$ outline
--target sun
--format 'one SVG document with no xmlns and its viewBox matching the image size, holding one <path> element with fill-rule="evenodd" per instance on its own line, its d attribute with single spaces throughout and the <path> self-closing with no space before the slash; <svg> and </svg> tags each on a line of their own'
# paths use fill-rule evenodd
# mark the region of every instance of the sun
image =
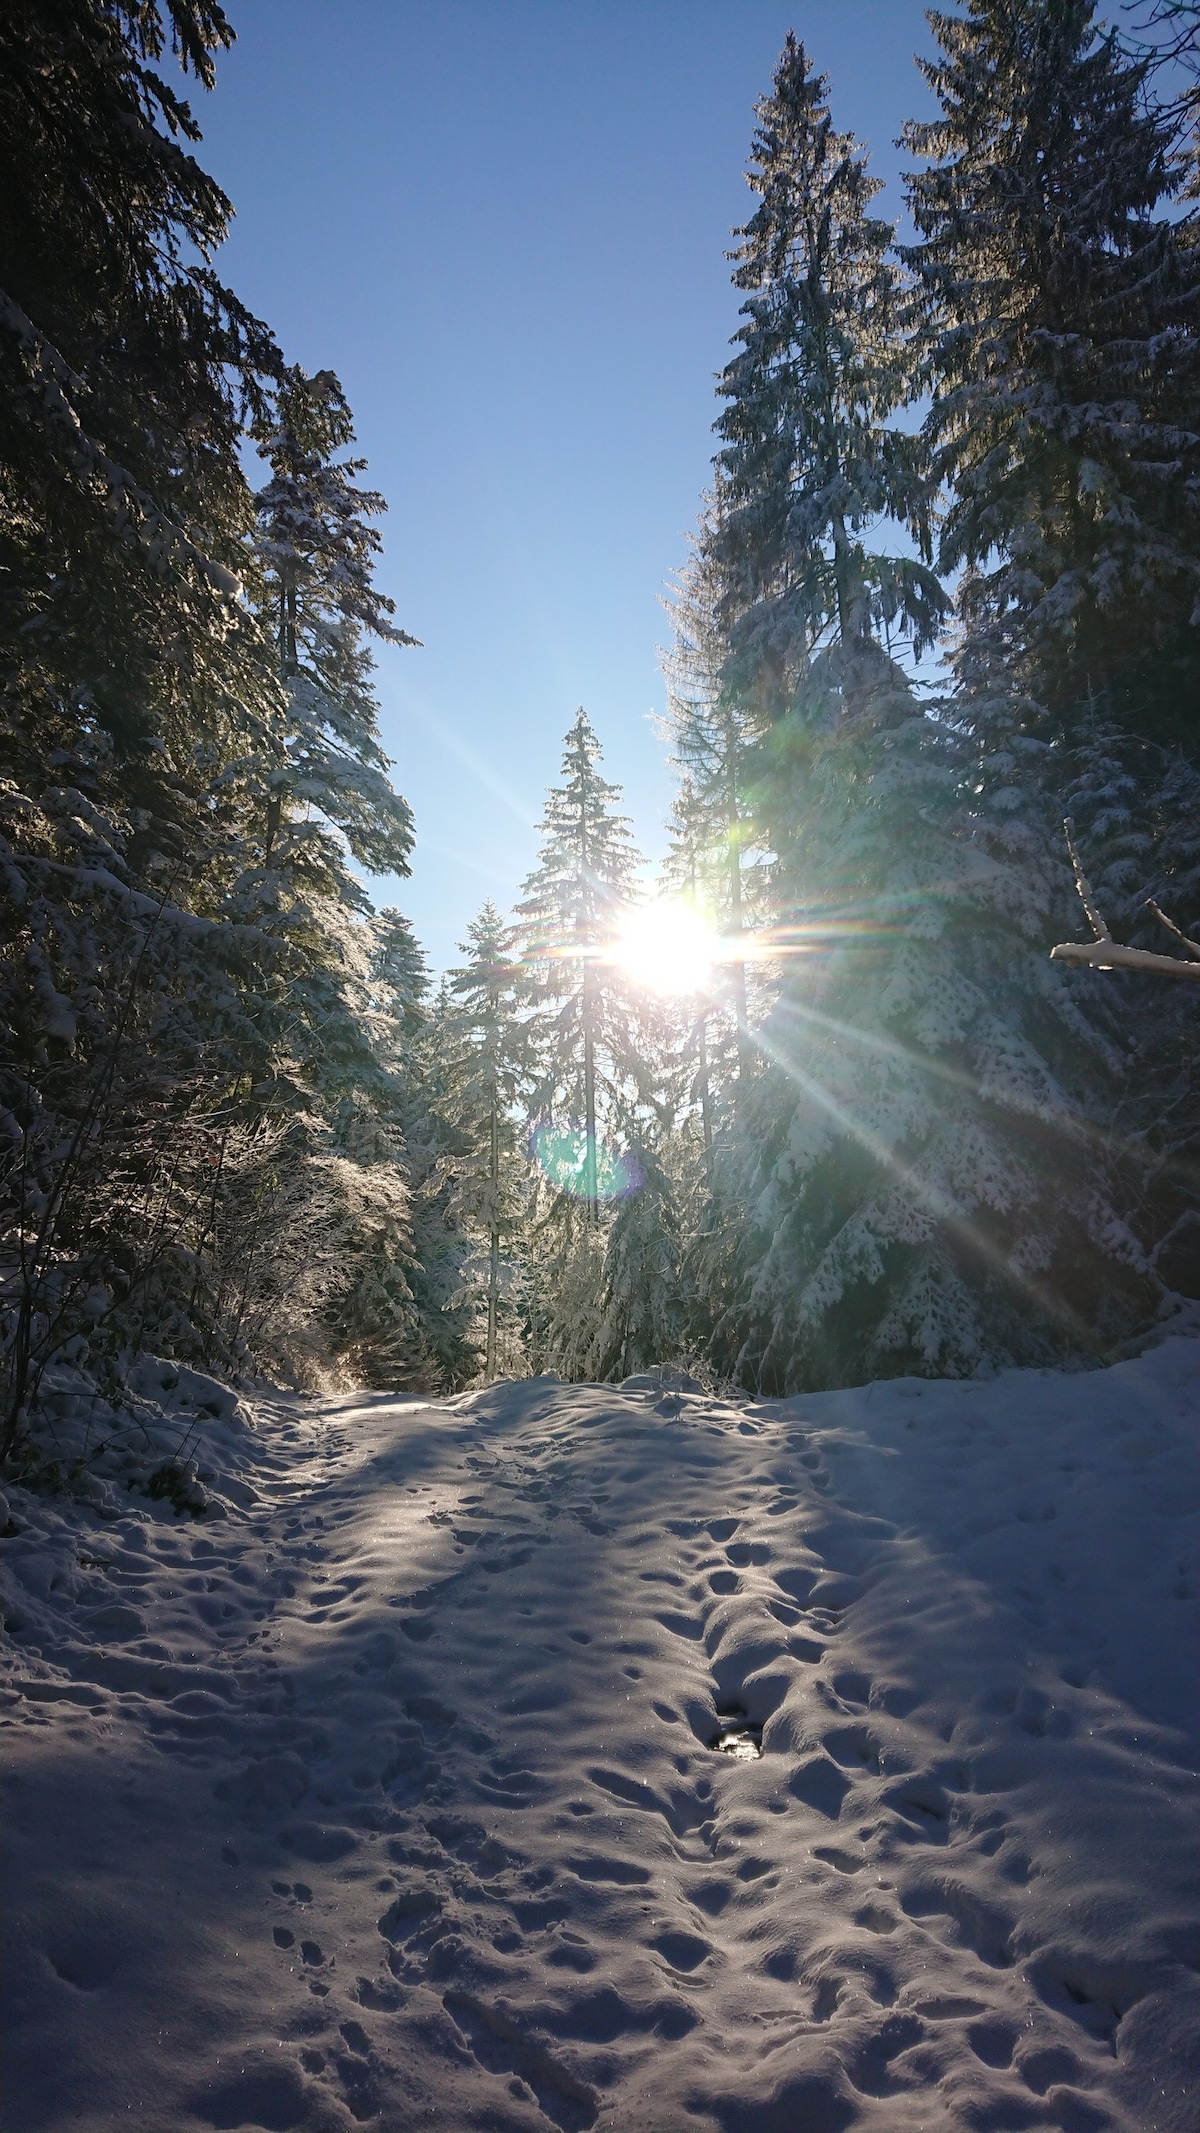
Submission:
<svg viewBox="0 0 1200 2133">
<path fill-rule="evenodd" d="M 662 899 L 629 911 L 624 920 L 612 948 L 612 959 L 635 984 L 663 996 L 686 995 L 704 991 L 710 983 L 720 947 L 717 940 L 692 905 Z"/>
</svg>

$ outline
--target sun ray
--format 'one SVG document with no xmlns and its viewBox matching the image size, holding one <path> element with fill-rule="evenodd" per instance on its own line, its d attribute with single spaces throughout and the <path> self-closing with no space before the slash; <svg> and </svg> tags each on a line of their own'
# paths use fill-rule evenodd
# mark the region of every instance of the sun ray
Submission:
<svg viewBox="0 0 1200 2133">
<path fill-rule="evenodd" d="M 948 1198 L 930 1186 L 914 1164 L 904 1164 L 884 1140 L 846 1109 L 834 1096 L 769 1040 L 761 1029 L 746 1033 L 764 1056 L 798 1086 L 844 1132 L 856 1140 L 902 1189 L 909 1191 L 933 1221 L 944 1224 L 995 1273 L 1043 1313 L 1064 1327 L 1087 1346 L 1098 1346 L 1088 1328 L 1065 1300 L 1046 1291 L 1017 1268 Z"/>
</svg>

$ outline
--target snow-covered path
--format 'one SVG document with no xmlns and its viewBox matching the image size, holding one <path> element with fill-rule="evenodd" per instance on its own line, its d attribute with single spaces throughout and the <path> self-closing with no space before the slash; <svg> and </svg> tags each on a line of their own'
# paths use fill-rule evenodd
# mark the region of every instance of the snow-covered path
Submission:
<svg viewBox="0 0 1200 2133">
<path fill-rule="evenodd" d="M 8 1932 L 4 2093 L 9 2133 L 351 2128 L 773 2133 L 960 2128 L 1192 2133 L 1200 2122 L 1200 1871 L 1195 1660 L 1200 1342 L 1179 1340 L 1103 1374 L 1016 1374 L 983 1385 L 901 1383 L 759 1407 L 534 1380 L 443 1403 L 257 1401 L 251 1428 L 213 1418 L 205 1433 L 220 1515 L 193 1519 L 127 1494 L 114 1514 L 12 1492 L 15 1531 L 0 1538 L 0 1675 Z"/>
</svg>

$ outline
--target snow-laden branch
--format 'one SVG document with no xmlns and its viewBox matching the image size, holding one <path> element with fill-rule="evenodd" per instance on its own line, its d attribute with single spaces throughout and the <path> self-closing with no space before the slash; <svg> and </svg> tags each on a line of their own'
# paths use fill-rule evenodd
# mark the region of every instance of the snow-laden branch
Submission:
<svg viewBox="0 0 1200 2133">
<path fill-rule="evenodd" d="M 1103 969 L 1126 968 L 1200 981 L 1200 945 L 1188 938 L 1151 898 L 1146 905 L 1183 947 L 1190 958 L 1160 955 L 1114 942 L 1098 906 L 1075 845 L 1073 820 L 1068 817 L 1064 822 L 1064 832 L 1073 867 L 1076 888 L 1095 937 L 1092 943 L 1064 942 L 1052 947 L 1050 958 L 1071 965 Z"/>
<path fill-rule="evenodd" d="M 172 561 L 183 561 L 195 568 L 213 591 L 233 603 L 240 599 L 243 585 L 234 572 L 209 557 L 161 509 L 151 496 L 86 433 L 70 394 L 82 392 L 83 384 L 53 345 L 5 291 L 0 288 L 0 323 L 15 336 L 26 356 L 32 388 L 39 394 L 50 424 L 65 447 L 77 475 L 104 483 L 107 509 L 118 534 L 132 533 L 156 569 L 164 571 Z"/>
</svg>

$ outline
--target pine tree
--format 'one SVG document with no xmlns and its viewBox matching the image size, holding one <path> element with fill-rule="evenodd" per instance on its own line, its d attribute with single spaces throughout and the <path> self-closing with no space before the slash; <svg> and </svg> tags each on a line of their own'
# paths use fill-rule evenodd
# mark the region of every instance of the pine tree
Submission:
<svg viewBox="0 0 1200 2133">
<path fill-rule="evenodd" d="M 390 1061 L 397 1071 L 422 1024 L 430 982 L 426 957 L 409 919 L 397 909 L 386 906 L 373 923 L 374 944 L 373 977 L 378 992 L 380 1008 L 386 1018 Z"/>
<path fill-rule="evenodd" d="M 0 19 L 0 776 L 4 789 L 0 1089 L 6 1157 L 0 1177 L 0 1279 L 9 1443 L 62 1345 L 108 1360 L 156 1327 L 194 1356 L 212 1331 L 202 1262 L 229 1093 L 267 1075 L 279 1031 L 272 998 L 287 980 L 273 946 L 214 924 L 235 866 L 236 806 L 218 776 L 281 704 L 266 644 L 238 597 L 252 512 L 237 449 L 244 407 L 257 405 L 280 360 L 270 335 L 219 282 L 208 263 L 225 230 L 230 204 L 188 152 L 199 134 L 188 107 L 156 71 L 168 35 L 202 87 L 232 33 L 216 5 L 118 8 L 71 0 L 47 7 L 16 0 Z"/>
<path fill-rule="evenodd" d="M 975 742 L 947 716 L 932 721 L 914 705 L 908 722 L 815 734 L 796 719 L 780 727 L 775 746 L 800 758 L 780 765 L 777 792 L 791 819 L 774 827 L 785 907 L 801 952 L 760 1038 L 769 1064 L 742 1113 L 733 1203 L 749 1211 L 712 1307 L 722 1314 L 715 1359 L 767 1390 L 894 1374 L 969 1375 L 980 1369 L 1097 1355 L 1154 1311 L 1160 1292 L 1131 1218 L 1138 1188 L 1109 1129 L 1126 1062 L 1112 1018 L 1045 959 L 1054 923 L 1069 911 L 1070 879 L 1055 841 L 981 796 Z"/>
<path fill-rule="evenodd" d="M 451 1003 L 444 1027 L 450 1048 L 448 1109 L 455 1143 L 447 1165 L 453 1181 L 455 1214 L 466 1230 L 486 1241 L 484 1376 L 487 1383 L 495 1379 L 502 1347 L 510 1364 L 517 1360 L 515 1338 L 501 1342 L 502 1271 L 513 1288 L 514 1254 L 528 1201 L 523 1105 L 530 1069 L 528 1036 L 520 1014 L 521 971 L 513 959 L 511 935 L 490 899 L 470 926 L 462 951 L 469 960 L 449 973 Z"/>
<path fill-rule="evenodd" d="M 354 477 L 366 467 L 363 458 L 335 458 L 355 441 L 352 420 L 340 383 L 330 370 L 308 378 L 298 365 L 285 369 L 270 413 L 258 426 L 256 440 L 273 473 L 256 497 L 258 545 L 264 571 L 264 617 L 273 629 L 291 712 L 285 756 L 272 776 L 265 832 L 265 861 L 270 866 L 282 820 L 298 807 L 316 810 L 341 833 L 355 858 L 374 873 L 407 874 L 412 838 L 411 812 L 391 789 L 380 740 L 367 637 L 407 647 L 418 641 L 394 625 L 394 605 L 372 581 L 381 538 L 369 521 L 387 508 L 381 495 L 357 488 Z"/>
<path fill-rule="evenodd" d="M 1186 174 L 1173 149 L 1174 121 L 1146 98 L 1147 63 L 1129 60 L 1112 33 L 1097 30 L 1092 0 L 970 0 L 965 16 L 930 15 L 943 55 L 921 65 L 943 108 L 939 120 L 906 129 L 906 144 L 930 166 L 909 178 L 910 209 L 922 240 L 904 254 L 923 286 L 933 404 L 925 429 L 951 493 L 940 536 L 942 568 L 967 571 L 959 605 L 975 670 L 983 656 L 1068 723 L 1072 706 L 1116 689 L 1137 726 L 1165 740 L 1192 727 L 1177 705 L 1194 698 L 1200 667 L 1200 331 L 1200 255 L 1193 218 L 1170 213 Z"/>
<path fill-rule="evenodd" d="M 384 1114 L 387 1080 L 371 1045 L 369 942 L 341 844 L 344 833 L 367 860 L 401 860 L 407 813 L 384 789 L 372 751 L 360 648 L 345 631 L 335 680 L 357 725 L 338 743 L 350 769 L 326 826 L 293 824 L 290 871 L 281 872 L 265 803 L 297 729 L 271 637 L 256 618 L 265 597 L 241 444 L 290 385 L 272 336 L 217 279 L 211 264 L 232 208 L 191 154 L 200 132 L 188 107 L 157 70 L 169 42 L 203 88 L 232 32 L 212 0 L 108 5 L 106 0 L 17 0 L 0 17 L 0 659 L 4 902 L 0 943 L 0 1110 L 9 1159 L 0 1168 L 0 1288 L 11 1436 L 57 1354 L 89 1352 L 92 1367 L 116 1370 L 139 1342 L 228 1365 L 251 1324 L 275 1313 L 282 1341 L 329 1360 L 332 1321 L 359 1268 L 403 1218 L 397 1170 L 367 1148 Z M 336 789 L 336 720 L 329 720 L 319 800 Z M 333 599 L 326 651 L 342 626 Z"/>
<path fill-rule="evenodd" d="M 1155 911 L 1160 911 L 1194 939 L 1200 916 L 1200 769 L 1180 748 L 1165 748 L 1117 726 L 1097 709 L 1062 768 L 1063 798 L 1090 880 L 1114 937 L 1136 948 L 1171 953 L 1172 946 Z M 1125 971 L 1102 981 L 1079 972 L 1072 982 L 1093 1013 L 1107 1015 L 1126 1060 L 1117 1120 L 1121 1135 L 1143 1158 L 1137 1173 L 1130 1222 L 1157 1274 L 1169 1290 L 1192 1297 L 1200 1296 L 1200 1224 L 1193 1183 L 1200 1155 L 1200 1028 L 1188 990 Z M 1083 932 L 1081 908 L 1076 904 L 1075 922 Z"/>
<path fill-rule="evenodd" d="M 445 982 L 431 999 L 427 962 L 407 918 L 389 908 L 373 923 L 376 1050 L 388 1077 L 388 1101 L 378 1110 L 395 1178 L 402 1181 L 406 1197 L 406 1224 L 368 1270 L 369 1288 L 356 1294 L 343 1318 L 352 1332 L 377 1320 L 371 1342 L 372 1382 L 431 1392 L 457 1391 L 475 1377 L 480 1359 L 471 1299 L 464 1291 L 464 1270 L 471 1256 L 471 1239 L 457 1209 L 453 1167 L 462 1146 L 454 1124 L 452 998 Z"/>
<path fill-rule="evenodd" d="M 945 604 L 929 563 L 927 496 L 920 440 L 887 420 L 914 392 L 910 347 L 901 329 L 900 290 L 889 252 L 893 228 L 869 212 L 879 187 L 852 137 L 833 130 L 824 77 L 814 74 L 802 44 L 789 32 L 770 96 L 759 102 L 748 182 L 761 199 L 735 254 L 735 285 L 746 292 L 738 352 L 722 374 L 713 522 L 705 540 L 717 578 L 716 619 L 730 646 L 725 678 L 772 718 L 788 708 L 814 654 L 836 637 L 847 683 L 863 645 L 885 627 L 910 637 L 919 649 L 935 637 Z M 916 555 L 897 552 L 898 532 L 915 544 Z M 891 548 L 877 545 L 890 527 Z"/>
<path fill-rule="evenodd" d="M 628 1151 L 633 1187 L 619 1202 L 607 1235 L 599 1287 L 598 1316 L 591 1367 L 598 1379 L 619 1379 L 655 1366 L 680 1360 L 687 1322 L 681 1225 L 681 1180 L 678 1173 L 686 1159 L 686 1137 L 672 1121 L 673 1128 L 656 1133 L 645 1129 L 634 1139 Z"/>
<path fill-rule="evenodd" d="M 698 1107 L 706 1170 L 711 1182 L 715 1119 L 723 1081 L 730 1079 L 722 1038 L 727 1035 L 729 1017 L 721 1017 L 718 1002 L 709 989 L 684 1005 L 688 1018 L 681 1063 L 692 1070 L 686 1100 Z M 715 935 L 717 927 L 711 898 L 704 894 L 704 877 L 711 872 L 712 850 L 703 811 L 691 781 L 684 781 L 677 794 L 669 826 L 670 841 L 661 876 L 661 889 L 676 896 Z M 742 1033 L 736 1021 L 730 1034 L 735 1038 Z"/>
<path fill-rule="evenodd" d="M 1032 737 L 1010 685 L 984 718 L 977 687 L 927 715 L 888 647 L 889 613 L 865 543 L 848 562 L 836 525 L 818 522 L 812 573 L 802 582 L 800 648 L 781 663 L 766 644 L 771 711 L 741 764 L 757 839 L 773 856 L 768 892 L 780 970 L 778 999 L 754 1034 L 764 1065 L 738 1094 L 707 1223 L 688 1254 L 716 1368 L 772 1392 L 906 1371 L 958 1375 L 1004 1363 L 1095 1355 L 1154 1307 L 1159 1289 L 1130 1217 L 1137 1191 L 1108 1135 L 1125 1061 L 1110 1015 L 1095 1013 L 1044 955 L 1071 891 L 1049 804 L 1045 742 Z M 896 469 L 891 515 L 922 536 L 921 461 L 888 444 L 889 391 L 857 402 L 849 466 Z M 767 450 L 743 460 L 746 586 L 772 581 L 786 523 L 778 460 Z M 891 616 L 917 644 L 927 638 L 942 604 L 928 573 Z M 819 100 L 796 62 L 793 101 L 807 91 L 806 168 L 820 174 Z M 912 353 L 891 348 L 891 394 L 911 390 Z M 816 362 L 807 436 L 819 439 L 827 405 Z M 806 194 L 797 187 L 789 211 L 807 242 Z M 856 318 L 846 309 L 843 345 L 853 352 Z"/>
<path fill-rule="evenodd" d="M 602 1133 L 619 1132 L 630 1094 L 646 1085 L 631 1014 L 606 957 L 622 912 L 634 899 L 635 871 L 639 863 L 625 818 L 614 811 L 620 790 L 601 776 L 599 742 L 582 708 L 566 738 L 561 786 L 550 789 L 542 822 L 542 848 L 518 909 L 518 935 L 529 974 L 529 994 L 538 1016 L 534 1037 L 539 1047 L 537 1100 L 556 1139 L 553 1160 L 567 1177 L 572 1136 L 578 1136 L 578 1192 L 595 1227 L 612 1157 L 601 1148 Z"/>
<path fill-rule="evenodd" d="M 729 647 L 717 621 L 720 575 L 711 553 L 712 517 L 707 516 L 689 566 L 681 573 L 670 609 L 675 643 L 665 663 L 668 699 L 667 728 L 672 763 L 680 782 L 664 879 L 697 907 L 724 941 L 720 974 L 728 987 L 739 1078 L 748 1079 L 752 1060 L 748 974 L 742 939 L 759 923 L 760 875 L 747 869 L 746 851 L 753 835 L 747 792 L 748 764 L 763 722 L 723 676 Z M 707 1016 L 702 1012 L 698 1040 L 707 1042 Z"/>
<path fill-rule="evenodd" d="M 266 646 L 238 599 L 252 512 L 238 448 L 244 410 L 257 410 L 281 360 L 271 335 L 218 280 L 210 263 L 233 210 L 190 152 L 200 133 L 189 107 L 156 71 L 168 34 L 201 87 L 212 87 L 214 54 L 233 40 L 221 8 L 204 0 L 108 7 L 97 0 L 13 0 L 0 17 L 0 648 L 14 722 L 52 720 L 59 749 L 86 758 L 99 734 L 119 762 L 121 798 L 154 814 L 162 849 L 186 852 L 191 824 L 179 824 L 196 784 L 195 743 L 219 750 L 249 710 L 266 719 L 275 698 Z"/>
<path fill-rule="evenodd" d="M 272 476 L 256 497 L 261 619 L 273 636 L 287 711 L 243 766 L 243 791 L 252 829 L 230 901 L 239 918 L 286 942 L 302 961 L 292 985 L 299 1016 L 295 1092 L 278 1089 L 274 1100 L 297 1103 L 309 1123 L 315 1174 L 343 1180 L 362 1245 L 346 1254 L 346 1289 L 331 1308 L 337 1349 L 376 1383 L 410 1366 L 407 1350 L 422 1312 L 413 1295 L 413 1223 L 422 1224 L 430 1186 L 404 1211 L 404 1062 L 395 1056 L 394 1023 L 400 989 L 414 1042 L 425 1021 L 411 1010 L 427 984 L 419 950 L 398 913 L 371 925 L 366 894 L 350 859 L 375 872 L 407 873 L 413 833 L 410 809 L 391 787 L 379 737 L 369 637 L 406 645 L 416 641 L 393 625 L 394 606 L 372 582 L 381 541 L 371 521 L 385 508 L 382 498 L 355 485 L 365 461 L 341 456 L 354 441 L 351 414 L 336 376 L 288 366 L 254 432 Z M 394 1029 L 379 1043 L 377 994 L 387 998 Z M 401 968 L 407 948 L 411 999 Z M 388 1219 L 372 1225 L 375 1205 Z"/>
</svg>

